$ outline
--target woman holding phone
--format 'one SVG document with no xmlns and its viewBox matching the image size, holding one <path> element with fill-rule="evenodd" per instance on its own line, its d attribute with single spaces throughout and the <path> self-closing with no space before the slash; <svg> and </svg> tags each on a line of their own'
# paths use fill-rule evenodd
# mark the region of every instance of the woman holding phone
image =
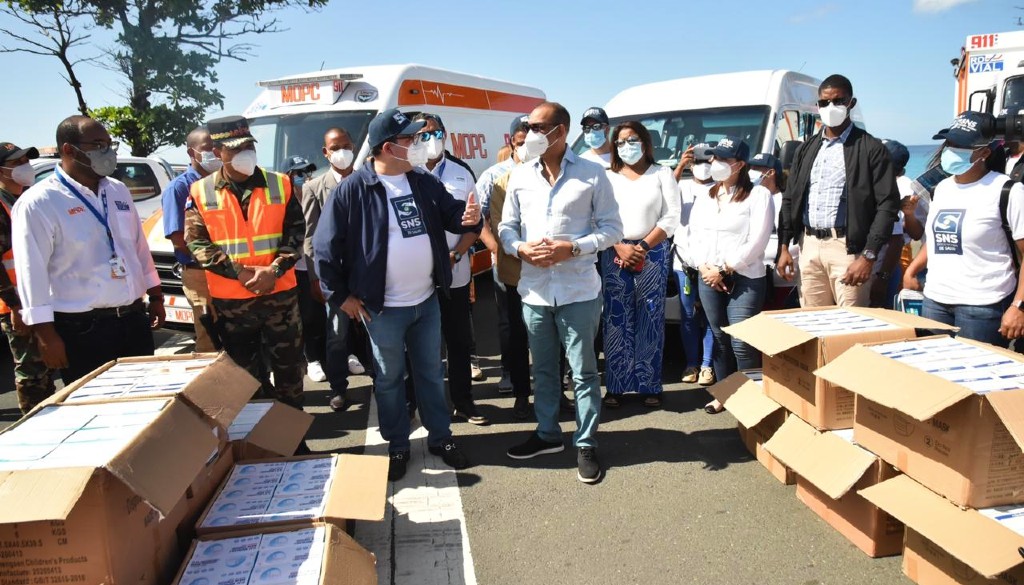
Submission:
<svg viewBox="0 0 1024 585">
<path fill-rule="evenodd" d="M 608 173 L 623 225 L 623 240 L 602 252 L 600 258 L 603 281 L 604 309 L 603 313 L 606 393 L 604 404 L 612 409 L 620 406 L 621 395 L 627 392 L 637 392 L 645 397 L 644 404 L 655 409 L 661 405 L 666 286 L 669 269 L 669 245 L 667 241 L 678 227 L 680 212 L 679 187 L 670 169 L 654 163 L 652 140 L 648 130 L 638 122 L 629 121 L 615 127 L 611 135 L 611 161 Z"/>
<path fill-rule="evenodd" d="M 713 366 L 716 378 L 722 380 L 739 369 L 760 368 L 762 356 L 756 349 L 724 332 L 723 328 L 751 317 L 760 312 L 765 292 L 765 270 L 763 266 L 763 254 L 774 225 L 775 212 L 771 194 L 764 186 L 754 186 L 749 175 L 749 146 L 739 138 L 727 137 L 720 140 L 714 148 L 706 151 L 713 157 L 711 171 L 715 183 L 707 196 L 696 199 L 690 214 L 689 265 L 698 267 L 700 278 L 697 290 L 715 339 Z M 721 411 L 722 406 L 716 399 L 704 407 L 707 412 L 713 414 Z"/>
</svg>

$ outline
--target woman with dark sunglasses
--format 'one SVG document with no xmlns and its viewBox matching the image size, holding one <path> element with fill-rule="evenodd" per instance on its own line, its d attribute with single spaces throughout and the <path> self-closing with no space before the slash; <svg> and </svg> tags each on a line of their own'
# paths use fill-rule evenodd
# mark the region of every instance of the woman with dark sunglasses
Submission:
<svg viewBox="0 0 1024 585">
<path fill-rule="evenodd" d="M 611 164 L 608 173 L 623 225 L 623 239 L 600 254 L 604 293 L 603 311 L 606 395 L 604 405 L 616 409 L 624 392 L 637 392 L 645 396 L 644 405 L 654 408 L 661 406 L 662 353 L 664 344 L 665 300 L 669 268 L 668 241 L 678 226 L 680 211 L 678 185 L 670 169 L 654 163 L 652 140 L 648 130 L 638 122 L 629 121 L 617 126 L 611 134 Z"/>
</svg>

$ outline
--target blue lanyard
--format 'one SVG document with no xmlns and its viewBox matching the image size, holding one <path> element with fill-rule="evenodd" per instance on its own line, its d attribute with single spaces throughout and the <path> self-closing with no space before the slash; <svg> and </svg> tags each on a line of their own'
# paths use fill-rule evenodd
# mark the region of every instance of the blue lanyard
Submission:
<svg viewBox="0 0 1024 585">
<path fill-rule="evenodd" d="M 54 170 L 59 181 L 77 198 L 82 202 L 105 229 L 113 259 L 117 256 L 114 244 L 112 233 L 109 227 L 107 199 L 105 189 L 101 191 L 101 200 L 104 211 L 103 215 L 73 186 L 67 180 L 59 170 Z"/>
</svg>

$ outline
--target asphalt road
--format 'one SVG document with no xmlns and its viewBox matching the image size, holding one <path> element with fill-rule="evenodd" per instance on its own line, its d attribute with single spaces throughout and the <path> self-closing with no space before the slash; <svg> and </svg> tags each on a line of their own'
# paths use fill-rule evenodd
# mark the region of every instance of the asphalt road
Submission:
<svg viewBox="0 0 1024 585">
<path fill-rule="evenodd" d="M 710 397 L 703 389 L 679 383 L 681 351 L 676 327 L 669 327 L 664 378 L 667 382 L 663 409 L 650 410 L 637 401 L 627 401 L 618 411 L 603 411 L 599 455 L 608 472 L 600 484 L 589 486 L 575 480 L 575 450 L 523 462 L 507 459 L 505 449 L 527 437 L 534 424 L 514 422 L 511 416 L 512 397 L 495 392 L 500 371 L 490 282 L 478 278 L 475 317 L 478 348 L 488 379 L 473 386 L 481 410 L 493 421 L 487 428 L 453 422 L 454 435 L 475 466 L 457 474 L 475 568 L 475 582 L 488 585 L 556 583 L 621 584 L 865 584 L 910 583 L 900 572 L 900 557 L 869 559 L 796 499 L 793 486 L 782 486 L 747 453 L 735 430 L 735 420 L 727 413 L 708 415 L 701 409 Z M 307 410 L 317 416 L 308 440 L 312 450 L 362 453 L 366 432 L 370 379 L 362 376 L 352 378 L 353 396 L 361 403 L 344 413 L 330 413 L 326 384 L 307 383 Z M 0 356 L 0 424 L 5 425 L 18 417 L 9 357 Z M 470 582 L 469 575 L 453 575 L 447 580 L 422 582 Z M 574 425 L 563 423 L 568 445 Z M 161 330 L 158 344 L 169 337 Z"/>
</svg>

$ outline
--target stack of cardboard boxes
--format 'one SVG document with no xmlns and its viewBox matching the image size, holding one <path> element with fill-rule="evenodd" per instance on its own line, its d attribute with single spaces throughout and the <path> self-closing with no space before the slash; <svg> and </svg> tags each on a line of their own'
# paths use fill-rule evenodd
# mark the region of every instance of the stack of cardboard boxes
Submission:
<svg viewBox="0 0 1024 585">
<path fill-rule="evenodd" d="M 271 401 L 248 403 L 260 384 L 224 355 L 199 354 L 157 358 L 132 358 L 105 365 L 52 397 L 0 436 L 0 585 L 48 583 L 163 584 L 173 579 L 215 494 L 222 493 L 236 456 L 250 458 L 292 454 L 312 422 L 312 416 Z M 381 519 L 384 510 L 386 458 L 346 456 L 319 458 L 330 463 L 330 472 L 317 480 L 325 500 L 313 514 L 292 503 L 267 532 L 259 525 L 236 524 L 233 538 L 263 538 L 269 552 L 256 555 L 265 583 L 286 582 L 276 576 L 292 573 L 301 551 L 266 533 L 309 532 L 308 562 L 302 560 L 305 582 L 376 583 L 374 560 L 336 526 L 342 518 Z M 354 580 L 323 580 L 341 561 L 350 567 Z M 305 503 L 314 499 L 310 486 L 304 484 Z M 302 480 L 294 470 L 285 489 Z M 223 561 L 235 567 L 238 557 L 227 553 Z M 314 565 L 321 571 L 309 578 Z"/>
<path fill-rule="evenodd" d="M 903 542 L 903 524 L 857 493 L 897 475 L 893 467 L 854 441 L 855 393 L 815 374 L 819 368 L 831 363 L 857 344 L 915 339 L 917 329 L 949 329 L 943 325 L 912 315 L 885 310 L 825 308 L 767 312 L 727 328 L 727 332 L 764 353 L 760 382 L 753 372 L 740 372 L 712 387 L 711 391 L 738 419 L 744 442 L 759 461 L 784 483 L 796 483 L 797 497 L 865 553 L 874 557 L 900 554 Z"/>
</svg>

